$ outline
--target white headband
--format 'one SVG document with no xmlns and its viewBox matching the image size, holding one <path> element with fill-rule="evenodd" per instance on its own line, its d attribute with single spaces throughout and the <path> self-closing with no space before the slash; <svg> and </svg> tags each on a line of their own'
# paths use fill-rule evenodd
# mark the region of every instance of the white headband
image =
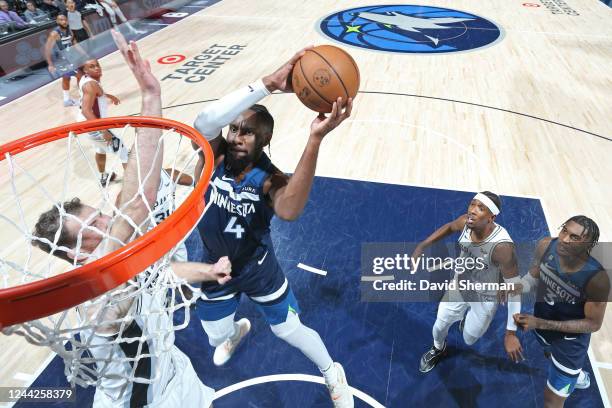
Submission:
<svg viewBox="0 0 612 408">
<path fill-rule="evenodd" d="M 496 216 L 500 213 L 500 211 L 493 201 L 487 196 L 481 193 L 477 193 L 474 197 L 474 199 L 478 200 L 481 202 Z"/>
</svg>

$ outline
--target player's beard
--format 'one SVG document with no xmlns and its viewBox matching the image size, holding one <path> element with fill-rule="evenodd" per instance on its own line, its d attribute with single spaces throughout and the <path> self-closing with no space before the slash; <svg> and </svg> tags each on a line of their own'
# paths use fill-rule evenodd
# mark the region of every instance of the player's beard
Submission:
<svg viewBox="0 0 612 408">
<path fill-rule="evenodd" d="M 262 150 L 258 149 L 253 152 L 242 157 L 236 157 L 231 151 L 226 154 L 226 168 L 228 172 L 235 176 L 240 175 L 249 165 L 254 164 L 257 159 L 260 155 Z"/>
</svg>

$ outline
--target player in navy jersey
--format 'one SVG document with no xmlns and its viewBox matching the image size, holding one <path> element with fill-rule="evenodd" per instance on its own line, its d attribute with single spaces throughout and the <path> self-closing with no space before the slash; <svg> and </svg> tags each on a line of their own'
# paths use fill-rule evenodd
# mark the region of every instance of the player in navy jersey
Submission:
<svg viewBox="0 0 612 408">
<path fill-rule="evenodd" d="M 518 314 L 514 317 L 518 326 L 525 330 L 533 329 L 537 339 L 544 348 L 550 363 L 547 385 L 544 391 L 544 407 L 561 407 L 575 388 L 588 388 L 590 381 L 588 373 L 582 371 L 586 359 L 591 333 L 598 331 L 602 325 L 610 289 L 610 283 L 607 275 L 601 264 L 589 254 L 599 238 L 599 229 L 596 223 L 588 217 L 580 215 L 569 218 L 562 226 L 558 238 L 544 238 L 538 243 L 532 265 L 528 273 L 522 279 L 522 293 L 537 287 L 537 299 L 534 309 L 534 315 Z"/>
<path fill-rule="evenodd" d="M 224 284 L 214 283 L 202 285 L 204 295 L 197 305 L 197 311 L 210 343 L 215 349 L 213 360 L 217 366 L 227 362 L 242 339 L 250 329 L 250 322 L 246 319 L 234 320 L 241 294 L 245 294 L 258 306 L 276 336 L 302 351 L 323 373 L 335 407 L 353 407 L 353 401 L 342 366 L 334 363 L 318 333 L 302 324 L 298 316 L 300 310 L 296 299 L 275 255 L 270 236 L 270 221 L 274 215 L 284 220 L 296 220 L 305 207 L 313 181 L 320 144 L 328 133 L 350 116 L 352 100 L 337 99 L 329 116 L 320 113 L 312 122 L 308 142 L 292 177 L 288 177 L 273 165 L 262 149 L 269 144 L 272 137 L 274 121 L 268 110 L 257 102 L 275 90 L 292 91 L 289 79 L 293 66 L 306 50 L 302 50 L 275 72 L 248 86 L 231 93 L 203 110 L 198 116 L 194 125 L 210 141 L 215 151 L 216 167 L 206 193 L 207 209 L 197 228 L 202 242 L 199 263 L 228 256 L 232 265 L 231 279 Z M 228 124 L 229 128 L 226 139 L 222 138 L 221 131 Z M 190 261 L 196 249 L 190 244 L 188 250 Z M 202 157 L 196 168 L 196 175 L 200 174 Z"/>
<path fill-rule="evenodd" d="M 48 70 L 52 77 L 62 76 L 63 103 L 65 107 L 74 106 L 78 106 L 78 101 L 70 98 L 70 80 L 71 76 L 76 76 L 78 84 L 83 73 L 80 67 L 75 67 L 69 57 L 70 49 L 73 48 L 83 54 L 83 50 L 79 47 L 68 25 L 67 17 L 63 14 L 59 14 L 56 18 L 57 26 L 49 32 L 44 49 L 44 53 L 48 66 Z"/>
</svg>

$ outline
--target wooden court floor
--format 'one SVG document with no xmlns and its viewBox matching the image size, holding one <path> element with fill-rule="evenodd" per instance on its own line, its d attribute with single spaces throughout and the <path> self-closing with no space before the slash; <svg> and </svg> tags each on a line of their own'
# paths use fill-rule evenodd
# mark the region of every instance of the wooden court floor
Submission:
<svg viewBox="0 0 612 408">
<path fill-rule="evenodd" d="M 556 236 L 558 226 L 572 215 L 585 214 L 598 221 L 602 242 L 612 241 L 612 49 L 612 10 L 595 0 L 565 1 L 580 15 L 554 14 L 539 1 L 531 2 L 539 7 L 525 7 L 521 1 L 500 1 L 490 2 L 421 0 L 418 4 L 463 10 L 490 19 L 503 29 L 503 38 L 491 46 L 466 52 L 435 55 L 387 53 L 352 47 L 348 49 L 361 69 L 361 92 L 356 99 L 352 117 L 324 140 L 316 175 L 350 179 L 471 191 L 490 190 L 503 195 L 540 198 L 552 234 Z M 140 40 L 139 45 L 161 81 L 165 117 L 191 124 L 205 103 L 271 72 L 302 46 L 333 42 L 318 31 L 316 22 L 335 11 L 365 5 L 388 4 L 379 0 L 363 1 L 254 1 L 224 0 Z M 40 130 L 75 121 L 77 109 L 61 107 L 60 84 L 56 81 L 0 108 L 1 123 L 0 144 Z M 271 147 L 273 161 L 284 171 L 292 172 L 300 157 L 314 113 L 304 108 L 294 95 L 273 95 L 264 101 L 277 122 Z M 33 347 L 17 336 L 0 336 L 1 386 L 21 386 L 44 365 L 50 354 L 46 349 Z M 104 71 L 102 82 L 105 91 L 121 98 L 121 104 L 110 108 L 111 115 L 127 115 L 139 112 L 137 86 L 116 52 L 100 60 Z M 610 306 L 602 329 L 592 337 L 590 355 L 602 393 L 612 394 L 612 310 Z M 47 150 L 44 157 L 34 154 L 26 164 L 48 175 L 46 187 L 52 191 L 59 188 L 66 155 L 60 148 L 57 153 Z M 219 67 L 195 83 L 197 64 L 182 65 L 216 49 L 240 51 L 227 57 Z M 0 211 L 14 212 L 5 166 L 0 174 Z M 0 231 L 2 257 L 13 256 L 15 237 Z M 31 223 L 50 203 L 28 201 L 26 217 Z M 185 55 L 184 63 L 160 64 L 157 59 L 174 54 Z M 86 184 L 78 193 L 86 198 L 90 191 Z M 609 407 L 612 400 L 602 395 Z"/>
</svg>

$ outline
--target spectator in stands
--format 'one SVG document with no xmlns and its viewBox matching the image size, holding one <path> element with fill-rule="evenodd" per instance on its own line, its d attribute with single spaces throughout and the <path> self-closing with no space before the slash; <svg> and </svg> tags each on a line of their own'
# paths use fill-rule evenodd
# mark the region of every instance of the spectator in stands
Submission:
<svg viewBox="0 0 612 408">
<path fill-rule="evenodd" d="M 8 4 L 10 10 L 16 12 L 20 16 L 25 9 L 25 4 L 26 3 L 21 0 L 5 0 Z"/>
<path fill-rule="evenodd" d="M 76 10 L 76 4 L 74 0 L 66 0 L 67 14 L 68 21 L 68 25 L 73 34 L 74 38 L 77 43 L 84 41 L 93 36 L 91 29 L 88 23 L 82 17 L 80 12 Z"/>
<path fill-rule="evenodd" d="M 79 8 L 78 3 L 77 4 L 77 8 L 80 10 L 86 10 L 90 9 L 95 10 L 100 17 L 104 17 L 104 10 L 100 4 L 95 0 L 87 0 L 84 4 L 82 8 Z"/>
<path fill-rule="evenodd" d="M 94 0 L 87 1 L 85 0 L 74 0 L 76 7 L 77 10 L 80 11 L 84 10 L 85 6 L 90 2 Z"/>
<path fill-rule="evenodd" d="M 4 0 L 0 0 L 0 24 L 8 24 L 9 28 L 18 29 L 18 30 L 27 28 L 28 26 L 27 24 L 16 12 L 9 10 L 9 4 Z"/>
<path fill-rule="evenodd" d="M 67 11 L 66 5 L 64 0 L 54 0 L 55 5 L 60 9 L 60 13 L 65 14 Z"/>
<path fill-rule="evenodd" d="M 26 4 L 27 9 L 24 14 L 26 21 L 30 24 L 36 24 L 50 19 L 48 14 L 37 7 L 34 0 L 28 0 Z"/>
<path fill-rule="evenodd" d="M 55 18 L 61 11 L 61 10 L 58 4 L 55 0 L 42 0 L 42 4 L 40 6 L 41 9 L 46 12 L 53 18 Z"/>
</svg>

